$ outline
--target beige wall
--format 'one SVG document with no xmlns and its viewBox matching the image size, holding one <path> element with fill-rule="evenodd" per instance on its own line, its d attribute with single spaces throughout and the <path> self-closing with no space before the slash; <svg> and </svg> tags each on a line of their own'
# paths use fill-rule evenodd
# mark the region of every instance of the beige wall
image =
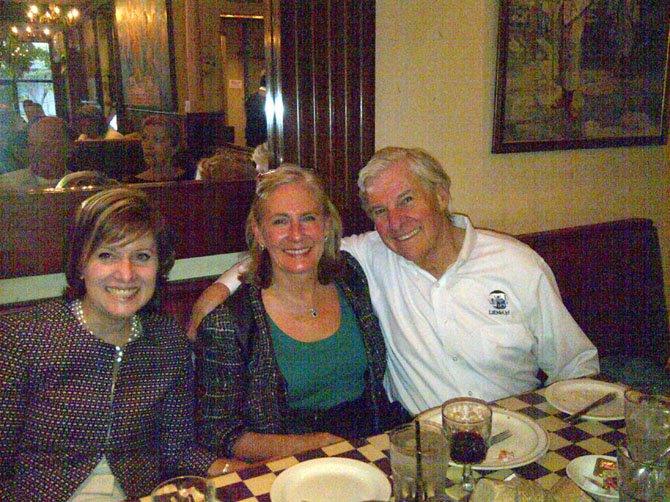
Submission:
<svg viewBox="0 0 670 502">
<path fill-rule="evenodd" d="M 657 226 L 661 240 L 667 300 L 670 306 L 670 150 L 667 146 L 581 150 L 512 154 L 491 154 L 498 2 L 490 1 L 467 2 L 420 0 L 409 2 L 398 0 L 377 0 L 376 81 L 376 145 L 419 146 L 433 153 L 443 164 L 451 177 L 454 209 L 470 215 L 476 225 L 513 233 L 519 233 L 633 217 L 651 218 Z"/>
</svg>

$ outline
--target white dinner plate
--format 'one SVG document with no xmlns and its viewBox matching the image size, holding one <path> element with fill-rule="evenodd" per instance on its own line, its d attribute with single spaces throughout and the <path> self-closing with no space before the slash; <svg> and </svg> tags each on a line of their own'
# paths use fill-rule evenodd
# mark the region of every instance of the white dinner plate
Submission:
<svg viewBox="0 0 670 502">
<path fill-rule="evenodd" d="M 357 460 L 335 457 L 309 460 L 295 465 L 282 472 L 272 484 L 270 492 L 271 502 L 331 502 L 336 500 L 343 502 L 359 502 L 363 500 L 388 500 L 391 496 L 391 486 L 385 474 L 376 466 Z"/>
<path fill-rule="evenodd" d="M 601 488 L 587 479 L 586 476 L 594 478 L 593 472 L 597 458 L 602 458 L 616 462 L 616 458 L 609 456 L 587 455 L 573 459 L 566 468 L 566 472 L 569 478 L 577 484 L 582 489 L 591 495 L 598 497 L 599 500 L 610 500 L 614 501 L 619 499 L 617 491 L 609 491 Z"/>
<path fill-rule="evenodd" d="M 550 404 L 564 413 L 573 414 L 609 392 L 616 392 L 617 396 L 615 400 L 595 408 L 581 418 L 602 421 L 620 420 L 624 419 L 624 395 L 626 388 L 620 385 L 586 378 L 555 382 L 545 390 L 545 397 Z"/>
<path fill-rule="evenodd" d="M 494 470 L 519 467 L 530 463 L 540 458 L 549 450 L 549 438 L 547 432 L 531 418 L 520 413 L 493 406 L 492 411 L 492 435 L 507 429 L 513 434 L 510 438 L 489 448 L 485 461 L 480 464 L 473 465 L 472 468 L 476 470 Z M 422 413 L 416 418 L 420 420 L 428 420 L 442 425 L 441 407 L 436 407 Z"/>
</svg>

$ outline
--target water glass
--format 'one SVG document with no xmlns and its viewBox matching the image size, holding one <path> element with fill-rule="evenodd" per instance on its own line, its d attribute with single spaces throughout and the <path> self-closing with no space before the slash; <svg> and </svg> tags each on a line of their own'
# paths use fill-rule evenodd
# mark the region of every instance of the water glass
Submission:
<svg viewBox="0 0 670 502">
<path fill-rule="evenodd" d="M 628 448 L 623 444 L 617 449 L 619 502 L 667 502 L 670 498 L 670 466 L 667 461 L 659 463 L 649 462 L 640 462 L 633 459 Z"/>
<path fill-rule="evenodd" d="M 670 399 L 663 396 L 645 394 L 636 390 L 627 390 L 624 395 L 625 417 L 628 449 L 634 461 L 643 462 L 654 462 L 670 444 Z"/>
<path fill-rule="evenodd" d="M 168 480 L 162 483 L 152 491 L 151 496 L 152 502 L 216 502 L 215 488 L 212 482 L 205 478 L 196 476 L 180 476 Z"/>
<path fill-rule="evenodd" d="M 446 438 L 442 429 L 437 423 L 423 421 L 401 425 L 392 430 L 390 434 L 390 453 L 393 478 L 394 502 L 410 502 L 434 500 L 447 500 L 445 496 L 446 480 L 448 461 L 448 447 Z M 420 479 L 419 495 L 417 498 L 417 479 Z M 420 444 L 420 455 L 417 451 L 417 437 Z"/>
</svg>

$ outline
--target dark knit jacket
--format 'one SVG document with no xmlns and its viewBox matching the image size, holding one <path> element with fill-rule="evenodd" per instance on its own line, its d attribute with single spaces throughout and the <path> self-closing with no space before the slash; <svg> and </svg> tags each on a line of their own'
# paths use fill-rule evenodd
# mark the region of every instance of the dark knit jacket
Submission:
<svg viewBox="0 0 670 502">
<path fill-rule="evenodd" d="M 287 424 L 290 411 L 287 399 L 287 386 L 275 357 L 270 328 L 259 287 L 244 283 L 229 299 L 209 314 L 200 325 L 195 349 L 197 402 L 196 407 L 196 433 L 198 441 L 219 455 L 234 456 L 233 447 L 237 440 L 247 432 L 274 434 L 294 434 Z M 380 433 L 388 427 L 389 403 L 382 383 L 386 367 L 386 351 L 380 327 L 371 305 L 366 279 L 358 263 L 347 253 L 343 253 L 346 265 L 343 276 L 335 281 L 352 308 L 364 343 L 367 366 L 364 395 L 367 407 L 372 413 L 374 423 L 370 429 Z"/>
</svg>

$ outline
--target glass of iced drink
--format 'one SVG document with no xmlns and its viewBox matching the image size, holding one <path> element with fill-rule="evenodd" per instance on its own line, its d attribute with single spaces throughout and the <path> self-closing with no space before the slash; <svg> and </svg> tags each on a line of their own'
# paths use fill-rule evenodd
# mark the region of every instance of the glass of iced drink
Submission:
<svg viewBox="0 0 670 502">
<path fill-rule="evenodd" d="M 394 502 L 432 501 L 445 500 L 446 479 L 448 462 L 448 445 L 443 431 L 437 423 L 422 421 L 401 425 L 390 432 L 390 451 L 393 480 Z"/>
</svg>

